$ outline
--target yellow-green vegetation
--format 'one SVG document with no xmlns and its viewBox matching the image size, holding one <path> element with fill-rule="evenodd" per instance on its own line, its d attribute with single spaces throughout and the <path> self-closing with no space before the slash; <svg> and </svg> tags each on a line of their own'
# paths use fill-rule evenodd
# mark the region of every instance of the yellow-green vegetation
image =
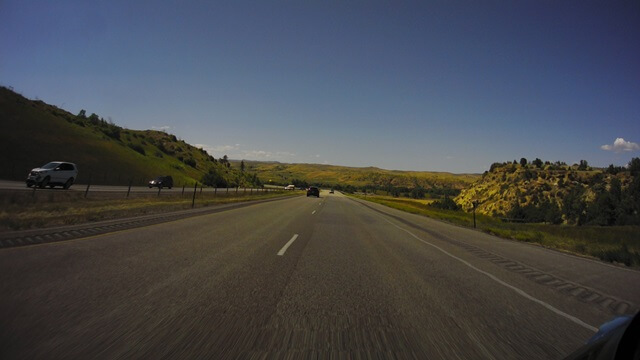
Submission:
<svg viewBox="0 0 640 360">
<path fill-rule="evenodd" d="M 504 238 L 538 244 L 542 246 L 572 253 L 590 256 L 609 262 L 618 263 L 636 267 L 640 267 L 640 226 L 581 226 L 538 224 L 525 224 L 504 222 L 497 218 L 477 213 L 476 219 L 478 230 Z M 411 213 L 417 214 L 444 221 L 457 225 L 468 227 L 473 227 L 473 214 L 464 212 L 438 209 L 410 199 L 399 199 L 390 197 L 372 196 L 354 196 L 359 198 Z"/>
<path fill-rule="evenodd" d="M 137 186 L 159 175 L 171 175 L 176 185 L 201 181 L 206 174 L 213 173 L 209 178 L 228 186 L 258 184 L 259 180 L 251 174 L 233 168 L 223 159 L 216 159 L 205 151 L 192 146 L 170 134 L 151 130 L 133 130 L 122 128 L 94 114 L 89 115 L 83 110 L 76 115 L 41 101 L 30 100 L 4 87 L 0 87 L 0 164 L 0 178 L 19 180 L 26 178 L 28 171 L 50 161 L 59 160 L 74 162 L 78 165 L 79 175 L 75 182 L 101 184 L 124 185 L 131 181 Z"/>
<path fill-rule="evenodd" d="M 474 201 L 478 201 L 477 212 L 483 214 L 505 217 L 510 217 L 514 212 L 514 207 L 522 208 L 545 207 L 544 212 L 550 208 L 557 212 L 546 222 L 559 222 L 571 220 L 559 212 L 573 193 L 584 203 L 579 206 L 585 207 L 584 212 L 589 203 L 594 203 L 601 194 L 612 189 L 612 184 L 619 187 L 621 192 L 629 187 L 633 181 L 632 173 L 621 168 L 610 171 L 599 169 L 591 169 L 584 160 L 581 165 L 568 166 L 561 163 L 545 164 L 540 161 L 539 166 L 533 164 L 507 163 L 494 163 L 490 170 L 468 188 L 462 190 L 454 200 L 466 211 L 472 211 Z M 540 220 L 545 220 L 543 215 Z M 580 223 L 578 219 L 574 222 Z"/>
<path fill-rule="evenodd" d="M 440 187 L 444 186 L 455 189 L 462 189 L 481 177 L 477 174 L 455 174 L 443 172 L 411 171 L 387 170 L 374 167 L 351 167 L 316 164 L 287 164 L 275 162 L 261 162 L 245 161 L 245 165 L 250 172 L 255 172 L 263 182 L 281 185 L 293 184 L 297 181 L 303 181 L 309 184 L 330 187 L 344 187 L 348 186 L 357 187 L 369 186 L 376 188 L 385 189 L 389 187 L 402 187 L 413 188 L 420 185 L 425 188 Z"/>
<path fill-rule="evenodd" d="M 7 231 L 80 224 L 107 220 L 190 209 L 192 204 L 192 192 L 184 195 L 165 195 L 159 196 L 152 195 L 125 199 L 123 194 L 104 193 L 100 194 L 96 193 L 85 199 L 82 192 L 43 192 L 33 197 L 31 192 L 25 192 L 4 193 L 0 194 L 0 231 Z M 217 194 L 196 192 L 195 208 L 229 203 L 251 201 L 287 196 L 299 196 L 302 192 L 282 191 L 260 192 L 244 192 L 240 190 L 236 195 L 236 191 L 226 192 L 222 191 Z"/>
</svg>

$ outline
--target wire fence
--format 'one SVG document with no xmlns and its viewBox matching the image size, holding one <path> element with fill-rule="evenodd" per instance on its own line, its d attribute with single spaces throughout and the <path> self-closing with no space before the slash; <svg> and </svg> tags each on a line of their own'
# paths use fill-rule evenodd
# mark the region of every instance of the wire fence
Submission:
<svg viewBox="0 0 640 360">
<path fill-rule="evenodd" d="M 198 182 L 183 182 L 177 186 L 163 187 L 133 186 L 133 180 L 127 185 L 95 185 L 90 182 L 83 184 L 76 183 L 67 190 L 60 186 L 39 188 L 39 186 L 33 186 L 29 188 L 25 185 L 13 183 L 3 184 L 3 188 L 0 188 L 0 204 L 39 203 L 62 203 L 66 201 L 97 200 L 132 199 L 149 198 L 160 198 L 178 200 L 191 200 L 191 207 L 195 206 L 196 201 L 211 200 L 229 198 L 237 198 L 263 196 L 267 194 L 272 194 L 290 192 L 282 188 L 266 187 L 228 187 L 224 188 L 208 187 Z"/>
</svg>

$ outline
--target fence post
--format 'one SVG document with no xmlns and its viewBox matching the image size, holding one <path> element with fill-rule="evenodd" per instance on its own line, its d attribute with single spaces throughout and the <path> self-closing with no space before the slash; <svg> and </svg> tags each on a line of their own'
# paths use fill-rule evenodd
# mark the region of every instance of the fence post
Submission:
<svg viewBox="0 0 640 360">
<path fill-rule="evenodd" d="M 194 189 L 192 201 L 192 208 L 194 208 L 196 193 L 198 184 L 196 180 L 195 186 L 194 184 Z"/>
<path fill-rule="evenodd" d="M 252 194 L 252 190 L 254 189 L 250 188 L 250 197 Z"/>
<path fill-rule="evenodd" d="M 200 190 L 200 194 L 202 194 L 203 188 L 202 184 L 201 183 Z"/>
<path fill-rule="evenodd" d="M 216 197 L 217 193 L 217 184 L 216 187 L 214 189 L 214 197 Z"/>
<path fill-rule="evenodd" d="M 160 184 L 158 187 L 158 191 L 157 196 L 160 196 L 160 194 L 162 187 Z"/>
<path fill-rule="evenodd" d="M 127 197 L 128 199 L 130 192 L 131 188 L 133 179 L 131 178 L 129 182 L 127 194 L 126 198 Z"/>
<path fill-rule="evenodd" d="M 477 200 L 472 202 L 473 208 L 473 223 L 475 229 L 476 227 L 476 208 L 478 204 Z"/>
<path fill-rule="evenodd" d="M 91 183 L 91 177 L 92 177 L 90 173 L 89 181 L 88 181 L 84 196 L 84 198 L 88 198 L 87 197 Z"/>
<path fill-rule="evenodd" d="M 184 182 L 183 184 L 181 196 L 185 195 L 184 194 L 185 186 Z"/>
</svg>

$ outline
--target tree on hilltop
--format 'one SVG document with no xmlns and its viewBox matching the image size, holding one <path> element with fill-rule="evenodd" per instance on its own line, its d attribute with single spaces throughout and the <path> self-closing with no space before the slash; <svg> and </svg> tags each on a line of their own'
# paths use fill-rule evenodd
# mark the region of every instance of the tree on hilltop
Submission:
<svg viewBox="0 0 640 360">
<path fill-rule="evenodd" d="M 587 161 L 585 160 L 580 160 L 580 162 L 578 168 L 579 171 L 586 171 L 590 169 L 590 168 Z"/>
<path fill-rule="evenodd" d="M 531 163 L 534 163 L 532 164 L 538 168 L 542 168 L 543 165 L 543 161 L 541 159 L 537 158 Z"/>
<path fill-rule="evenodd" d="M 628 169 L 634 177 L 640 173 L 640 158 L 639 158 L 635 157 L 637 158 L 632 158 L 628 165 Z"/>
</svg>

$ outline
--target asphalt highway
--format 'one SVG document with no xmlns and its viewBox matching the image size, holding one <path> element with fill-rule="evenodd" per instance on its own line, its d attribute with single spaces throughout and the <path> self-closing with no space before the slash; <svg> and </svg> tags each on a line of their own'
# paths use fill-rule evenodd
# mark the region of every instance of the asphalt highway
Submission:
<svg viewBox="0 0 640 360">
<path fill-rule="evenodd" d="M 320 198 L 297 197 L 85 238 L 39 245 L 0 249 L 0 359 L 130 359 L 134 358 L 157 359 L 196 358 L 219 359 L 560 359 L 585 343 L 599 325 L 618 314 L 636 312 L 640 303 L 640 272 L 521 243 L 514 242 L 323 191 Z"/>
</svg>

